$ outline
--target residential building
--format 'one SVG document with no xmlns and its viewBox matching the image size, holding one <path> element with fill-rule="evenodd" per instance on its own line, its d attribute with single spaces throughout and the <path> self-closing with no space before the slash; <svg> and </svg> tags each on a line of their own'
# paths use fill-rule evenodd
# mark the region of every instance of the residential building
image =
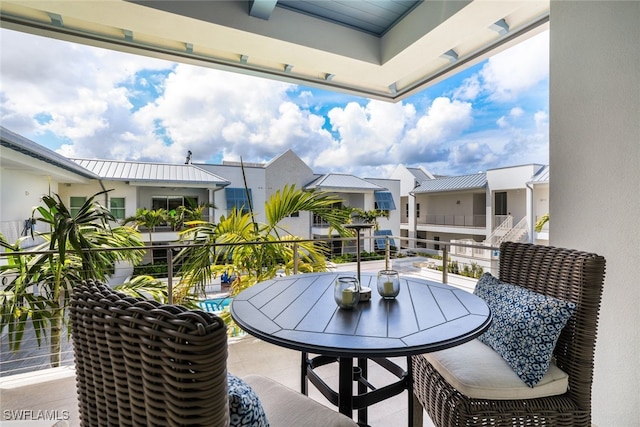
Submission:
<svg viewBox="0 0 640 427">
<path fill-rule="evenodd" d="M 519 241 L 543 241 L 533 234 L 533 225 L 543 210 L 548 212 L 548 167 L 536 164 L 524 165 L 492 169 L 474 174 L 448 177 L 437 177 L 399 165 L 391 176 L 401 180 L 401 193 L 400 197 L 403 208 L 400 225 L 402 237 L 414 237 L 420 240 L 408 239 L 402 241 L 401 246 L 408 248 L 421 247 L 440 251 L 440 243 L 425 243 L 424 240 L 448 242 L 463 241 L 498 246 L 502 240 Z M 536 199 L 535 210 L 532 203 Z"/>
<path fill-rule="evenodd" d="M 361 209 L 365 211 L 370 211 L 377 209 L 389 212 L 388 218 L 381 217 L 377 218 L 378 230 L 361 231 L 365 233 L 383 235 L 398 235 L 400 215 L 395 202 L 399 200 L 400 183 L 396 180 L 386 179 L 364 179 L 348 174 L 325 174 L 318 177 L 304 188 L 308 190 L 320 190 L 336 196 L 343 200 L 345 206 Z M 318 217 L 314 219 L 312 233 L 314 237 L 326 237 L 330 227 Z M 381 240 L 364 239 L 362 248 L 367 251 L 382 250 Z M 338 242 L 332 249 L 334 253 L 341 253 L 344 249 L 343 245 Z M 337 236 L 335 232 L 331 234 Z"/>
<path fill-rule="evenodd" d="M 87 186 L 99 179 L 97 175 L 79 165 L 65 157 L 35 143 L 5 128 L 0 125 L 0 231 L 5 237 L 9 243 L 14 243 L 20 237 L 25 237 L 21 247 L 25 248 L 38 244 L 42 240 L 29 238 L 31 231 L 46 231 L 45 223 L 31 222 L 33 208 L 41 204 L 42 195 L 57 193 L 67 185 L 76 185 Z"/>
<path fill-rule="evenodd" d="M 532 196 L 528 203 L 532 217 L 529 233 L 533 238 L 533 242 L 539 244 L 548 244 L 549 240 L 549 222 L 545 223 L 540 231 L 535 231 L 535 226 L 542 217 L 549 214 L 549 185 L 550 179 L 549 166 L 544 166 L 527 184 L 528 193 Z"/>
<path fill-rule="evenodd" d="M 400 164 L 392 173 L 390 178 L 400 180 L 400 231 L 399 236 L 415 239 L 417 238 L 416 231 L 416 221 L 418 217 L 416 210 L 416 206 L 415 201 L 410 193 L 423 182 L 429 179 L 433 179 L 436 177 L 422 167 L 410 167 Z M 415 247 L 414 240 L 405 240 L 400 243 L 400 247 Z"/>
<path fill-rule="evenodd" d="M 234 208 L 248 210 L 252 208 L 258 222 L 266 221 L 264 204 L 274 193 L 288 185 L 307 190 L 323 190 L 342 199 L 342 205 L 365 210 L 382 209 L 389 211 L 389 218 L 379 218 L 380 229 L 391 235 L 399 233 L 399 213 L 395 210 L 399 196 L 399 181 L 387 179 L 364 179 L 351 175 L 330 174 L 317 175 L 290 149 L 265 164 L 254 163 L 224 162 L 220 165 L 206 164 L 175 164 L 89 159 L 68 159 L 2 127 L 2 158 L 2 207 L 0 211 L 0 230 L 10 243 L 31 230 L 24 229 L 34 206 L 39 206 L 42 195 L 56 193 L 71 210 L 79 208 L 91 195 L 108 189 L 99 202 L 111 210 L 117 220 L 134 216 L 138 208 L 174 210 L 178 207 L 193 204 L 208 204 L 205 219 L 215 222 Z M 303 239 L 327 237 L 328 227 L 318 222 L 310 212 L 302 212 L 282 221 L 281 226 L 290 233 Z M 162 244 L 175 241 L 179 238 L 178 233 L 167 224 L 142 235 L 144 241 Z M 354 250 L 352 245 L 339 245 L 339 252 Z M 31 246 L 38 241 L 25 241 L 24 247 Z M 376 250 L 373 242 L 367 249 Z M 44 231 L 41 224 L 37 224 L 39 231 Z"/>
</svg>

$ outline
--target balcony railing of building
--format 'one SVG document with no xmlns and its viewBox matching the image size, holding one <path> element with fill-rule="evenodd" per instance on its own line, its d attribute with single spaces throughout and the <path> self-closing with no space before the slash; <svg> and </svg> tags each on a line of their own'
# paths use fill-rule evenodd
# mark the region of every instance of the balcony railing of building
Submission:
<svg viewBox="0 0 640 427">
<path fill-rule="evenodd" d="M 430 225 L 454 227 L 461 227 L 482 228 L 486 226 L 486 215 L 430 215 L 425 216 L 424 218 L 418 217 L 416 221 L 418 225 Z"/>
<path fill-rule="evenodd" d="M 21 345 L 19 351 L 10 351 L 6 326 L 0 334 L 0 377 L 51 368 L 49 348 L 52 336 L 37 337 L 32 327 L 27 327 L 21 340 Z M 441 251 L 433 251 L 433 257 L 425 258 L 423 253 L 418 260 L 411 260 L 412 265 L 421 265 L 426 260 L 436 265 L 433 274 L 440 274 L 438 280 L 448 284 L 450 271 L 451 257 L 469 250 L 479 260 L 489 260 L 495 263 L 499 254 L 496 248 L 466 241 L 452 242 L 433 241 L 422 239 L 410 239 L 403 236 L 402 241 L 412 240 L 419 241 L 425 245 L 439 244 Z M 400 242 L 400 236 L 373 236 L 361 235 L 360 239 L 369 243 L 363 246 L 361 262 L 379 261 L 381 270 L 385 264 L 385 257 L 398 260 L 409 255 L 406 250 L 401 250 L 392 246 L 391 242 Z M 213 252 L 224 247 L 247 245 L 286 245 L 291 248 L 293 255 L 293 267 L 291 273 L 296 275 L 299 271 L 299 244 L 306 242 L 326 243 L 329 248 L 335 246 L 337 242 L 351 251 L 354 246 L 355 237 L 348 238 L 265 242 L 253 242 L 233 244 L 220 244 L 212 245 Z M 175 261 L 175 256 L 182 248 L 193 246 L 184 243 L 159 246 L 148 246 L 141 248 L 148 251 L 166 250 L 166 263 L 161 266 L 160 271 L 161 281 L 166 284 L 168 295 L 172 295 L 174 286 L 180 282 L 178 265 Z M 72 366 L 74 362 L 72 346 L 66 328 L 62 328 L 60 339 L 61 345 L 60 366 Z M 224 289 L 218 276 L 213 282 L 204 287 L 203 293 L 195 295 L 196 300 L 205 300 L 213 294 L 228 296 L 228 288 Z M 0 252 L 0 265 L 6 265 L 11 257 L 39 254 L 54 254 L 50 251 L 26 251 L 12 253 Z M 124 266 L 131 269 L 124 276 L 116 270 L 112 277 L 117 277 L 113 283 L 109 281 L 109 285 L 115 285 L 129 279 L 133 272 L 133 266 Z M 1 279 L 0 295 L 4 298 L 10 297 L 4 290 L 13 277 L 4 275 Z M 31 291 L 33 295 L 46 295 L 34 285 Z M 344 255 L 334 258 L 337 262 L 345 262 Z M 335 265 L 329 256 L 328 268 L 332 269 Z M 380 248 L 381 238 L 385 242 L 384 247 Z M 353 262 L 356 257 L 351 257 L 345 261 Z M 113 250 L 124 250 L 120 249 L 100 249 L 104 251 Z M 376 250 L 375 240 L 379 242 Z"/>
</svg>

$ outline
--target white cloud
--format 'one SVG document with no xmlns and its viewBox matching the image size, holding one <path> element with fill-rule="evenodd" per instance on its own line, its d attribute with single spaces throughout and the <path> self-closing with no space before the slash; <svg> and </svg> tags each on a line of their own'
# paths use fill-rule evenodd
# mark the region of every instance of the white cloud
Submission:
<svg viewBox="0 0 640 427">
<path fill-rule="evenodd" d="M 451 97 L 439 96 L 432 100 L 420 95 L 395 104 L 361 99 L 331 92 L 323 92 L 274 81 L 102 50 L 0 29 L 2 36 L 0 107 L 4 126 L 31 138 L 52 134 L 57 138 L 61 154 L 78 157 L 158 161 L 182 163 L 188 150 L 192 150 L 194 162 L 216 161 L 221 157 L 232 160 L 267 161 L 290 147 L 317 172 L 348 171 L 366 176 L 387 176 L 398 164 L 423 165 L 437 173 L 466 173 L 521 161 L 524 155 L 538 160 L 547 154 L 548 116 L 540 107 L 501 105 L 499 110 L 485 104 L 487 98 L 503 103 L 523 95 L 546 77 L 544 46 L 548 38 L 537 36 L 525 48 L 517 46 L 494 57 L 477 73 L 449 92 Z M 474 116 L 490 124 L 491 129 L 478 131 L 474 126 Z"/>
<path fill-rule="evenodd" d="M 378 165 L 387 163 L 389 159 L 387 153 L 394 143 L 401 138 L 406 126 L 410 126 L 414 119 L 416 113 L 413 105 L 400 103 L 394 104 L 377 101 L 369 101 L 364 107 L 352 101 L 343 108 L 337 107 L 332 109 L 328 114 L 332 130 L 337 133 L 338 139 L 322 151 L 315 163 L 321 167 L 327 168 L 332 166 L 345 167 L 361 159 L 369 165 Z"/>
<path fill-rule="evenodd" d="M 549 127 L 548 118 L 549 118 L 547 113 L 543 111 L 538 111 L 534 114 L 534 118 L 536 129 L 540 132 L 547 132 L 548 134 L 548 125 Z"/>
<path fill-rule="evenodd" d="M 439 97 L 434 100 L 426 113 L 419 118 L 414 128 L 407 131 L 400 143 L 393 146 L 391 152 L 395 154 L 394 159 L 399 163 L 412 163 L 436 161 L 447 155 L 448 150 L 447 146 L 449 141 L 457 136 L 470 127 L 473 121 L 472 116 L 472 104 L 456 100 L 452 101 L 445 97 Z"/>
<path fill-rule="evenodd" d="M 125 90 L 117 85 L 132 78 L 132 72 L 143 68 L 157 70 L 171 67 L 169 63 L 143 57 L 118 53 L 2 29 L 2 53 L 0 57 L 3 101 L 2 112 L 4 125 L 19 133 L 32 134 L 51 132 L 60 137 L 76 141 L 83 138 L 89 138 L 114 125 L 109 116 L 128 111 L 130 107 Z"/>
<path fill-rule="evenodd" d="M 549 33 L 546 31 L 490 58 L 483 68 L 480 74 L 484 86 L 484 90 L 489 92 L 492 100 L 500 102 L 505 102 L 515 100 L 522 93 L 532 88 L 540 82 L 548 78 L 549 70 Z"/>
<path fill-rule="evenodd" d="M 514 107 L 509 111 L 508 115 L 504 115 L 499 118 L 495 123 L 501 128 L 506 128 L 513 125 L 513 123 L 523 116 L 526 112 L 520 107 Z"/>
<path fill-rule="evenodd" d="M 466 168 L 470 164 L 488 165 L 495 164 L 498 158 L 495 152 L 487 144 L 476 142 L 468 142 L 457 146 L 453 148 L 451 159 L 454 166 L 462 166 Z"/>
<path fill-rule="evenodd" d="M 468 100 L 467 101 L 476 99 L 482 91 L 482 86 L 478 75 L 475 74 L 470 77 L 464 80 L 460 86 L 454 90 L 453 94 L 453 98 L 461 100 Z"/>
<path fill-rule="evenodd" d="M 524 113 L 524 110 L 520 107 L 515 107 L 510 110 L 509 115 L 513 118 L 517 118 L 521 117 Z"/>
</svg>

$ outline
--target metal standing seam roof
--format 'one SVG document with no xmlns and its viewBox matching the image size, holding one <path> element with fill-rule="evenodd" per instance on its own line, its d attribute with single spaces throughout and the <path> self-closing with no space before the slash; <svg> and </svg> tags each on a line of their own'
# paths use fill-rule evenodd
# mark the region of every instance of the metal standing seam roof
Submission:
<svg viewBox="0 0 640 427">
<path fill-rule="evenodd" d="M 86 169 L 67 158 L 11 131 L 4 127 L 0 126 L 0 141 L 2 146 L 13 150 L 71 172 L 86 178 L 93 179 L 100 178 L 92 172 Z"/>
<path fill-rule="evenodd" d="M 204 170 L 191 164 L 164 164 L 140 162 L 103 160 L 79 159 L 72 159 L 79 165 L 91 171 L 103 179 L 125 181 L 156 182 L 201 184 L 206 185 L 217 185 L 221 186 L 228 185 L 229 181 L 219 176 Z"/>
<path fill-rule="evenodd" d="M 433 193 L 438 192 L 456 191 L 480 189 L 485 188 L 487 184 L 487 177 L 485 172 L 476 174 L 432 179 L 423 181 L 417 188 L 412 191 L 413 194 Z"/>
<path fill-rule="evenodd" d="M 413 174 L 417 181 L 418 182 L 420 183 L 424 181 L 429 179 L 433 179 L 433 177 L 426 174 L 425 171 L 419 168 L 407 168 L 407 170 Z"/>
<path fill-rule="evenodd" d="M 344 174 L 326 174 L 321 176 L 304 187 L 307 190 L 317 189 L 328 190 L 339 190 L 343 191 L 347 190 L 358 191 L 383 191 L 388 189 L 352 175 Z"/>
<path fill-rule="evenodd" d="M 546 165 L 537 172 L 528 183 L 535 184 L 543 184 L 547 183 L 548 184 L 550 180 L 549 167 L 550 166 Z"/>
</svg>

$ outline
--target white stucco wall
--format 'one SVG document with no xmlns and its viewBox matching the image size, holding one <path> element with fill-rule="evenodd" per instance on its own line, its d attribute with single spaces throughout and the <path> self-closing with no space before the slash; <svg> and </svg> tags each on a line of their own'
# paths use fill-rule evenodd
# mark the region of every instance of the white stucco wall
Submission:
<svg viewBox="0 0 640 427">
<path fill-rule="evenodd" d="M 593 396 L 593 423 L 598 426 L 635 427 L 639 426 L 640 390 L 640 372 L 638 365 L 640 350 L 640 262 L 640 226 L 638 222 L 640 203 L 640 1 L 597 1 L 583 2 L 551 0 L 550 56 L 550 165 L 554 173 L 550 191 L 550 244 L 596 252 L 606 257 L 607 262 L 603 301 L 597 342 Z"/>
<path fill-rule="evenodd" d="M 248 187 L 251 188 L 253 205 L 257 222 L 264 222 L 264 204 L 266 199 L 265 188 L 265 169 L 262 167 L 255 167 L 245 166 L 245 171 Z M 228 188 L 244 188 L 244 181 L 242 173 L 242 169 L 238 166 L 212 165 L 207 165 L 205 169 L 231 182 Z M 227 208 L 226 203 L 225 190 L 223 189 L 214 193 L 214 202 L 216 207 L 215 214 L 215 219 L 218 220 L 221 215 L 227 216 Z"/>
<path fill-rule="evenodd" d="M 534 221 L 536 221 L 542 216 L 549 213 L 549 184 L 542 185 L 538 185 L 534 186 L 533 193 L 533 205 Z"/>
<path fill-rule="evenodd" d="M 29 218 L 34 207 L 41 205 L 41 197 L 46 194 L 58 192 L 58 183 L 54 181 L 50 181 L 44 176 L 37 175 L 30 171 L 23 171 L 14 169 L 8 170 L 2 167 L 1 174 L 2 190 L 0 196 L 0 201 L 2 208 L 0 221 L 6 221 L 23 220 Z"/>
<path fill-rule="evenodd" d="M 265 168 L 265 191 L 267 199 L 274 193 L 282 189 L 287 185 L 295 185 L 297 189 L 302 189 L 307 184 L 313 180 L 314 176 L 312 169 L 292 150 L 287 151 L 269 162 Z M 285 218 L 280 224 L 286 231 L 295 236 L 306 239 L 311 238 L 312 213 L 306 212 L 300 212 L 298 217 Z"/>
<path fill-rule="evenodd" d="M 134 216 L 137 207 L 143 207 L 138 205 L 136 187 L 133 187 L 124 182 L 114 181 L 108 182 L 103 182 L 105 190 L 113 190 L 108 192 L 106 196 L 101 194 L 96 200 L 108 208 L 107 200 L 112 197 L 125 197 L 125 216 Z M 79 184 L 61 185 L 59 193 L 64 203 L 69 207 L 70 197 L 89 197 L 103 190 L 103 188 L 97 180 L 85 184 Z"/>
<path fill-rule="evenodd" d="M 526 182 L 530 181 L 533 175 L 541 169 L 544 165 L 534 164 L 516 166 L 492 169 L 487 170 L 487 180 L 490 188 L 494 191 L 502 191 L 512 189 L 524 189 Z"/>
<path fill-rule="evenodd" d="M 21 236 L 24 226 L 24 221 L 31 217 L 33 208 L 42 205 L 41 198 L 45 195 L 58 192 L 58 182 L 50 181 L 47 177 L 28 171 L 1 168 L 0 173 L 0 232 L 4 235 L 8 242 L 13 244 Z M 46 224 L 36 224 L 36 231 L 46 231 Z"/>
<path fill-rule="evenodd" d="M 392 195 L 396 209 L 389 211 L 389 218 L 379 218 L 378 222 L 380 230 L 390 230 L 394 236 L 400 236 L 401 201 L 400 194 L 401 181 L 394 179 L 379 179 L 367 178 L 367 181 L 371 182 L 387 189 Z M 399 245 L 399 241 L 395 241 L 396 245 Z M 374 205 L 373 210 L 375 207 L 375 195 L 374 198 Z"/>
<path fill-rule="evenodd" d="M 406 229 L 407 231 L 406 235 L 410 238 L 416 238 L 416 224 L 415 205 L 416 201 L 414 196 L 410 195 L 410 192 L 416 187 L 416 177 L 403 165 L 399 165 L 391 174 L 390 178 L 400 180 L 400 192 L 402 203 L 401 209 L 405 210 L 405 205 L 408 205 Z M 407 240 L 406 243 L 409 248 L 415 247 L 415 240 Z"/>
</svg>

